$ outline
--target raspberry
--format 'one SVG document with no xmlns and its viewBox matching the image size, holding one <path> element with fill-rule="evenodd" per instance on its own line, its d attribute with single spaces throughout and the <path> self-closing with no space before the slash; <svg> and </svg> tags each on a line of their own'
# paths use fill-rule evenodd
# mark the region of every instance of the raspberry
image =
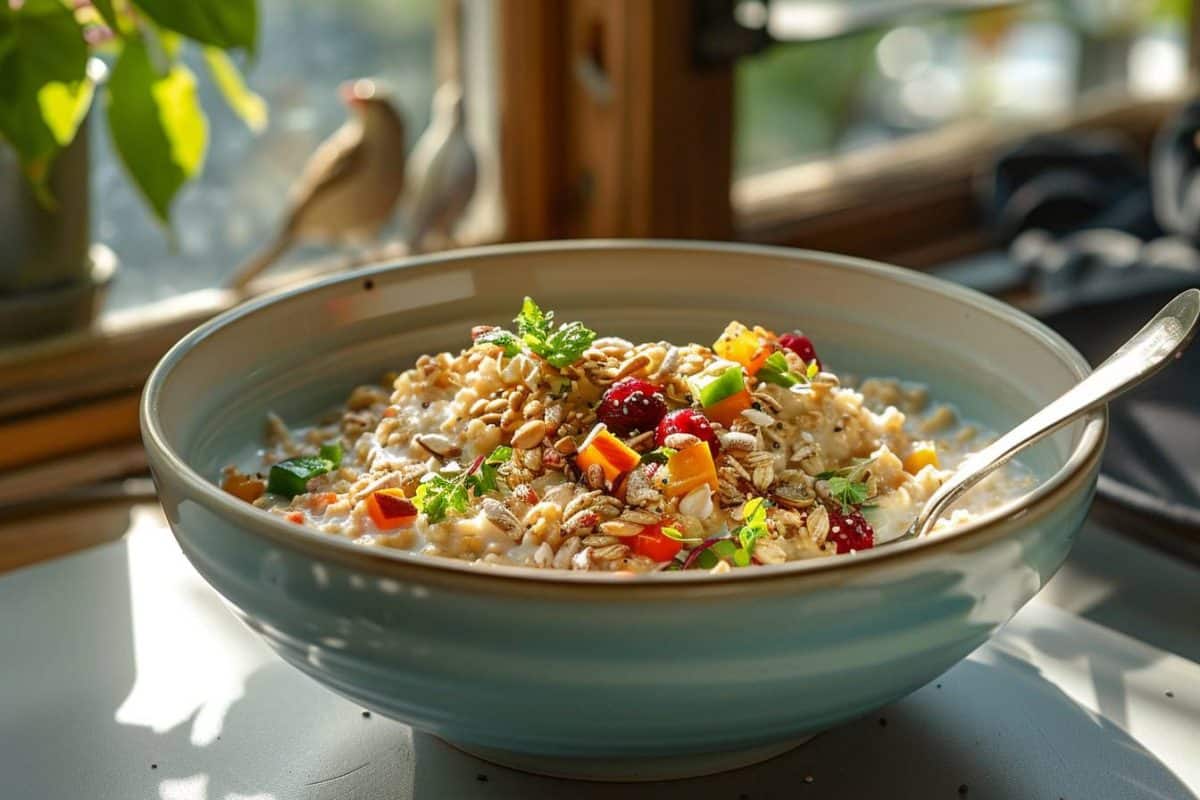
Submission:
<svg viewBox="0 0 1200 800">
<path fill-rule="evenodd" d="M 677 433 L 689 434 L 707 442 L 714 458 L 719 454 L 719 441 L 708 420 L 702 413 L 690 408 L 684 408 L 666 414 L 658 424 L 655 437 L 656 444 L 661 447 L 669 435 Z"/>
<path fill-rule="evenodd" d="M 667 406 L 660 388 L 641 379 L 629 378 L 612 385 L 604 394 L 596 410 L 598 420 L 618 435 L 626 436 L 636 431 L 652 430 L 667 412 Z"/>
<path fill-rule="evenodd" d="M 778 338 L 778 344 L 784 348 L 790 350 L 800 357 L 805 363 L 816 362 L 819 370 L 823 367 L 810 338 L 798 332 L 781 334 Z"/>
<path fill-rule="evenodd" d="M 828 510 L 830 529 L 828 539 L 836 543 L 837 553 L 842 554 L 854 550 L 863 550 L 872 548 L 874 544 L 874 530 L 862 515 L 860 511 L 856 509 L 847 514 L 843 514 L 841 506 L 830 506 Z"/>
</svg>

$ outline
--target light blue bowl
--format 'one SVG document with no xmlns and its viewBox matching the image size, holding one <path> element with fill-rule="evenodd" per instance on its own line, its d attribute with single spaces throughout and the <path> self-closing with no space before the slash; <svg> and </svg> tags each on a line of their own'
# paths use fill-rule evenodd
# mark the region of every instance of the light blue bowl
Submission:
<svg viewBox="0 0 1200 800">
<path fill-rule="evenodd" d="M 1026 462 L 1041 481 L 1035 490 L 980 522 L 943 536 L 839 557 L 712 575 L 676 572 L 639 578 L 490 567 L 361 547 L 284 522 L 222 493 L 214 483 L 222 467 L 257 447 L 269 408 L 296 424 L 331 408 L 357 383 L 409 365 L 420 352 L 462 348 L 472 324 L 507 322 L 525 294 L 606 334 L 708 342 L 731 317 L 780 329 L 803 326 L 837 371 L 918 379 L 974 419 L 1003 430 L 1087 374 L 1087 363 L 1067 343 L 1032 319 L 984 296 L 906 271 L 825 254 L 748 246 L 637 242 L 587 242 L 489 248 L 421 259 L 338 277 L 246 304 L 193 331 L 169 352 L 149 379 L 141 406 L 144 440 L 163 506 L 183 551 L 201 573 L 285 660 L 346 697 L 498 762 L 533 771 L 607 779 L 668 777 L 721 770 L 774 755 L 809 735 L 871 711 L 924 685 L 985 641 L 1045 584 L 1064 560 L 1091 501 L 1106 427 L 1101 415 L 1073 425 L 1032 451 Z"/>
</svg>

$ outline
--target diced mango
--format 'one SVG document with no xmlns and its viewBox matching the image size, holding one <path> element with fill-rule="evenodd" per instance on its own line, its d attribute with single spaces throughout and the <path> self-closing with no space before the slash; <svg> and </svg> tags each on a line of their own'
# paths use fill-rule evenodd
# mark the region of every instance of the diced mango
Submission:
<svg viewBox="0 0 1200 800">
<path fill-rule="evenodd" d="M 631 470 L 640 463 L 640 454 L 622 442 L 605 428 L 598 426 L 599 430 L 595 431 L 585 441 L 576 457 L 576 464 L 584 473 L 592 464 L 600 464 L 607 481 L 613 481 L 622 474 Z"/>
<path fill-rule="evenodd" d="M 739 322 L 734 321 L 729 324 L 721 336 L 713 345 L 714 352 L 722 358 L 741 364 L 750 375 L 754 375 L 761 367 L 771 352 L 769 347 L 758 332 L 749 329 Z"/>
<path fill-rule="evenodd" d="M 926 466 L 931 465 L 936 468 L 940 467 L 939 461 L 935 445 L 930 442 L 923 442 L 916 445 L 912 451 L 905 458 L 903 462 L 904 470 L 909 473 L 914 475 Z"/>
<path fill-rule="evenodd" d="M 678 451 L 669 457 L 667 464 L 668 478 L 664 493 L 672 497 L 685 495 L 700 485 L 708 484 L 714 492 L 718 490 L 718 480 L 711 450 L 706 442 L 700 441 Z"/>
<path fill-rule="evenodd" d="M 703 413 L 710 419 L 721 424 L 727 428 L 731 426 L 732 422 L 740 416 L 742 411 L 750 407 L 753 401 L 749 391 L 744 389 L 710 406 L 704 408 Z"/>
<path fill-rule="evenodd" d="M 416 506 L 406 497 L 401 489 L 395 488 L 388 488 L 378 490 L 369 495 L 366 502 L 367 511 L 372 520 L 380 530 L 390 530 L 409 525 L 416 519 L 418 512 Z"/>
<path fill-rule="evenodd" d="M 264 494 L 266 489 L 266 483 L 262 479 L 244 474 L 236 470 L 230 470 L 226 475 L 222 485 L 223 490 L 251 504 Z"/>
</svg>

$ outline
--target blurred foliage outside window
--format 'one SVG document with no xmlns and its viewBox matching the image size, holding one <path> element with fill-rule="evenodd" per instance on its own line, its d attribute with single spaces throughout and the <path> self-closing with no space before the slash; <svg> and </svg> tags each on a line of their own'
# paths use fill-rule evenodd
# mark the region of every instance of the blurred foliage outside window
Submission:
<svg viewBox="0 0 1200 800">
<path fill-rule="evenodd" d="M 260 0 L 260 31 L 257 60 L 243 65 L 247 82 L 269 105 L 269 124 L 258 136 L 219 101 L 218 88 L 210 81 L 199 82 L 200 101 L 209 109 L 210 147 L 202 173 L 179 193 L 172 207 L 174 246 L 121 172 L 123 168 L 107 141 L 108 132 L 103 124 L 91 124 L 93 238 L 112 247 L 122 262 L 108 300 L 109 309 L 124 308 L 221 283 L 241 261 L 273 235 L 282 218 L 289 187 L 316 146 L 346 120 L 346 110 L 338 96 L 338 86 L 345 80 L 367 76 L 391 91 L 408 124 L 409 148 L 428 123 L 434 84 L 434 29 L 437 0 Z M 312 247 L 297 247 L 283 263 L 303 262 L 322 252 Z M 398 221 L 383 236 L 399 230 Z"/>
<path fill-rule="evenodd" d="M 742 176 L 897 139 L 967 119 L 1025 120 L 1069 110 L 1095 90 L 1123 89 L 1136 98 L 1174 92 L 1186 83 L 1189 0 L 1043 0 L 982 12 L 900 20 L 895 27 L 810 44 L 777 44 L 761 55 L 743 60 L 737 67 L 735 173 Z"/>
</svg>

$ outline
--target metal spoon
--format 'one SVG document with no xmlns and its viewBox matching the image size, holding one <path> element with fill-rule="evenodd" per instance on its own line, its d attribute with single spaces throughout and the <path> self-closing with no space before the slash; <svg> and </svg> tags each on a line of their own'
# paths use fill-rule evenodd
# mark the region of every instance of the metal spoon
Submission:
<svg viewBox="0 0 1200 800">
<path fill-rule="evenodd" d="M 941 516 L 962 494 L 1024 449 L 1076 419 L 1092 411 L 1144 381 L 1166 366 L 1175 354 L 1184 349 L 1194 336 L 1200 311 L 1200 290 L 1191 288 L 1176 296 L 1161 311 L 1086 378 L 1045 407 L 982 450 L 966 458 L 951 477 L 934 492 L 904 534 L 891 540 L 895 542 L 926 535 Z"/>
</svg>

